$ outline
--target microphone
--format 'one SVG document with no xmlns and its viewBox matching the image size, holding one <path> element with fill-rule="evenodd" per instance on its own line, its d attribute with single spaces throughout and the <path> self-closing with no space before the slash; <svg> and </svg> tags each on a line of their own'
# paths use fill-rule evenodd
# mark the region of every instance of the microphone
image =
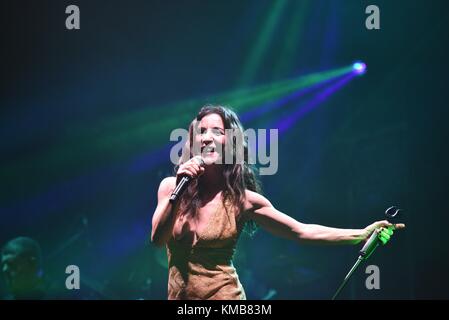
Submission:
<svg viewBox="0 0 449 320">
<path fill-rule="evenodd" d="M 378 235 L 377 231 L 374 231 L 359 253 L 362 258 L 364 259 L 368 259 L 370 255 L 374 252 L 374 250 L 378 247 L 379 243 Z"/>
<path fill-rule="evenodd" d="M 194 178 L 191 177 L 184 174 L 174 190 L 173 191 L 169 199 L 169 202 L 173 204 L 177 202 L 180 196 L 185 190 L 189 184 Z M 204 161 L 201 157 L 197 157 L 195 158 L 199 160 L 199 166 L 204 166 L 205 162 Z"/>
<path fill-rule="evenodd" d="M 375 230 L 371 235 L 369 239 L 362 248 L 359 252 L 359 256 L 356 262 L 351 269 L 344 279 L 340 286 L 335 293 L 332 298 L 334 301 L 341 291 L 345 286 L 349 279 L 358 267 L 362 261 L 367 260 L 369 257 L 375 250 L 379 245 L 380 241 L 378 238 L 378 234 Z M 396 219 L 402 210 L 397 208 L 396 206 L 388 207 L 385 214 L 391 223 L 396 224 L 392 221 Z"/>
<path fill-rule="evenodd" d="M 369 257 L 375 250 L 379 245 L 380 244 L 380 240 L 379 240 L 377 231 L 374 231 L 368 240 L 362 248 L 359 253 L 361 258 L 365 260 L 369 258 Z M 398 218 L 399 214 L 402 210 L 394 206 L 388 208 L 385 212 L 386 217 L 390 220 L 389 221 L 394 223 L 397 218 Z"/>
</svg>

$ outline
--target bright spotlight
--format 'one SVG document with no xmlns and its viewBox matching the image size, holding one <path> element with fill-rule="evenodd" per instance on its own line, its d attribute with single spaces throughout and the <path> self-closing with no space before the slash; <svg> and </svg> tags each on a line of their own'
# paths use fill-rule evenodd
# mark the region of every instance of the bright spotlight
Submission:
<svg viewBox="0 0 449 320">
<path fill-rule="evenodd" d="M 365 73 L 366 69 L 366 64 L 362 62 L 356 62 L 353 64 L 353 68 L 354 72 L 360 75 Z"/>
</svg>

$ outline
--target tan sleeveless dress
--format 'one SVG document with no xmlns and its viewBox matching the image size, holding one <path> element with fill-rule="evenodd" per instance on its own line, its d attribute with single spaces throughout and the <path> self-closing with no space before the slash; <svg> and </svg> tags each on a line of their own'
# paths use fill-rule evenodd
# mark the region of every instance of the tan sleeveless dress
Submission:
<svg viewBox="0 0 449 320">
<path fill-rule="evenodd" d="M 235 210 L 230 209 L 230 206 L 220 204 L 210 218 L 206 228 L 201 234 L 197 234 L 197 240 L 193 246 L 184 244 L 172 238 L 167 245 L 167 250 L 169 270 L 168 287 L 168 300 L 206 299 L 217 300 L 242 300 L 246 299 L 244 290 L 240 282 L 232 261 L 238 239 L 243 226 L 237 220 Z"/>
</svg>

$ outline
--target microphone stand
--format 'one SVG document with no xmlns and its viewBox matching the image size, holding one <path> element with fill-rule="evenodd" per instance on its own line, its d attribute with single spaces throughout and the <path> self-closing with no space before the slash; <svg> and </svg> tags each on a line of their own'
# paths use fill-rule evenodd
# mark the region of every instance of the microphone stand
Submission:
<svg viewBox="0 0 449 320">
<path fill-rule="evenodd" d="M 360 254 L 356 262 L 350 270 L 349 272 L 344 279 L 340 286 L 335 293 L 332 298 L 332 300 L 335 300 L 338 295 L 345 286 L 348 281 L 360 264 L 364 259 L 365 258 L 361 255 Z"/>
<path fill-rule="evenodd" d="M 335 293 L 332 298 L 334 301 L 341 291 L 345 286 L 350 278 L 361 263 L 363 261 L 368 259 L 374 251 L 379 245 L 378 232 L 374 231 L 359 253 L 359 257 L 344 279 L 340 286 Z M 385 214 L 390 220 L 396 218 L 398 213 L 403 210 L 398 209 L 394 206 L 388 208 L 385 212 Z"/>
</svg>

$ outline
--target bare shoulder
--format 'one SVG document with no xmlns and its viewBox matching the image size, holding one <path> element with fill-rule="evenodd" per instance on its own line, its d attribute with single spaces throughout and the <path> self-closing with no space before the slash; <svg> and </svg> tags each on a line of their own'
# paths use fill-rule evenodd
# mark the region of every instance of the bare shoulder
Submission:
<svg viewBox="0 0 449 320">
<path fill-rule="evenodd" d="M 158 192 L 158 196 L 163 197 L 168 195 L 172 193 L 176 186 L 176 177 L 166 177 L 161 181 Z"/>
</svg>

